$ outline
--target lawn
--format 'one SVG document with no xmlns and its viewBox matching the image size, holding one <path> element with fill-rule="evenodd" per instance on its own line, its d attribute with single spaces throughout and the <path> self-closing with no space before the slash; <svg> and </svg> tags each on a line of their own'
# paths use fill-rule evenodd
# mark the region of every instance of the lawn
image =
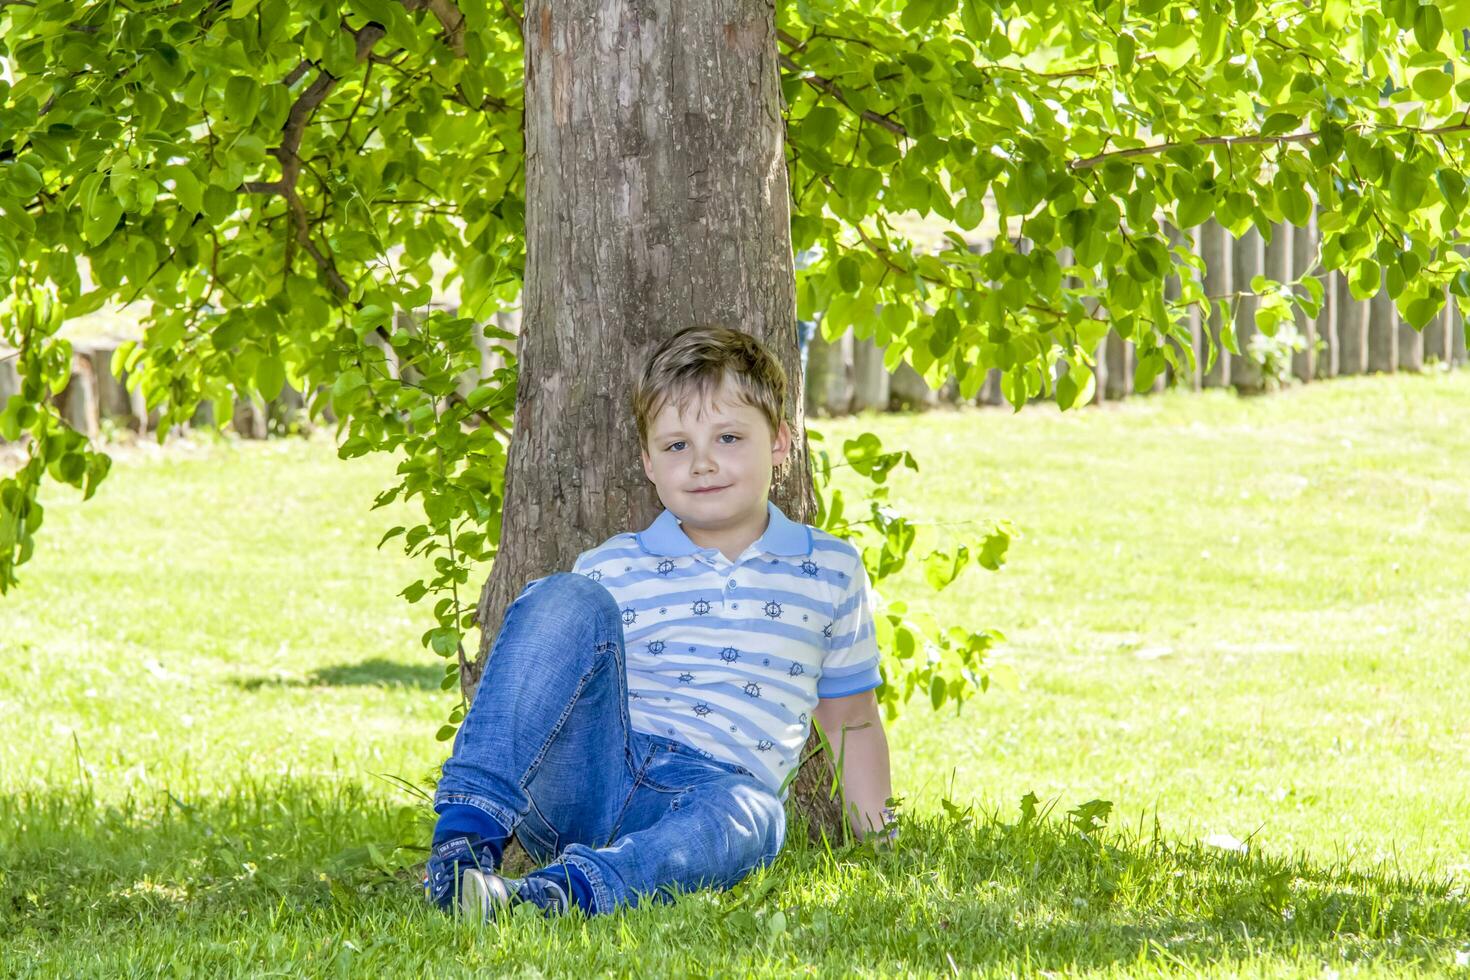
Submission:
<svg viewBox="0 0 1470 980">
<path fill-rule="evenodd" d="M 972 569 L 936 597 L 913 568 L 884 587 L 950 623 L 1003 629 L 1018 682 L 937 714 L 919 697 L 890 728 L 895 780 L 910 824 L 897 851 L 803 846 L 795 832 L 777 865 L 734 890 L 593 920 L 517 918 L 486 929 L 464 928 L 427 911 L 413 891 L 427 809 L 409 788 L 427 784 L 445 749 L 432 736 L 448 709 L 440 662 L 418 645 L 427 612 L 394 596 L 419 573 L 403 556 L 372 547 L 397 515 L 367 507 L 392 470 L 390 460 L 337 461 L 328 441 L 191 441 L 163 449 L 128 449 L 93 502 L 53 489 L 37 555 L 17 593 L 0 601 L 0 974 L 563 975 L 940 974 L 1470 975 L 1470 428 L 1470 374 L 1344 380 L 1262 399 L 1176 394 L 1091 411 L 985 411 L 819 422 L 830 445 L 867 428 L 916 455 L 922 470 L 892 476 L 894 506 L 943 535 L 1001 516 L 1022 530 L 1001 573 Z M 1070 812 L 1095 799 L 1113 803 L 1105 825 Z M 1021 799 L 1034 791 L 1041 813 L 1027 817 Z"/>
</svg>

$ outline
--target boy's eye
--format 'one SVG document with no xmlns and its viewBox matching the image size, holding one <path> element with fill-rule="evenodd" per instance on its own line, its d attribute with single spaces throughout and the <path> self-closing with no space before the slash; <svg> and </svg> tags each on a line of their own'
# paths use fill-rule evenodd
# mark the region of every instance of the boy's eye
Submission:
<svg viewBox="0 0 1470 980">
<path fill-rule="evenodd" d="M 730 433 L 725 433 L 721 438 L 731 440 L 731 443 L 726 443 L 730 445 L 734 441 L 738 441 L 739 437 L 735 435 Z"/>
<path fill-rule="evenodd" d="M 681 441 L 670 444 L 670 445 L 666 447 L 666 451 L 677 451 L 685 444 Z"/>
</svg>

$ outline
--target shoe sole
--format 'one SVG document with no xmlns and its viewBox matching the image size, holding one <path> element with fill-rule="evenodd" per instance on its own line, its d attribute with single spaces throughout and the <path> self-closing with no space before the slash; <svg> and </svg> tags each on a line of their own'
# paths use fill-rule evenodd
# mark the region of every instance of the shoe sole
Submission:
<svg viewBox="0 0 1470 980">
<path fill-rule="evenodd" d="M 500 910 L 510 905 L 511 896 L 502 878 L 497 875 L 488 875 L 476 869 L 468 869 L 461 875 L 459 895 L 456 908 L 460 917 L 479 920 L 483 923 L 491 922 Z"/>
</svg>

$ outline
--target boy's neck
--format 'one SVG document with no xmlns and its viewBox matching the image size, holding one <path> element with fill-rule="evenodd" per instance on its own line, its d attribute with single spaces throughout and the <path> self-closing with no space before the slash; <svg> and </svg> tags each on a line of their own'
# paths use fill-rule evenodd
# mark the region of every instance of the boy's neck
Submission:
<svg viewBox="0 0 1470 980">
<path fill-rule="evenodd" d="M 763 509 L 758 521 L 723 530 L 697 528 L 680 520 L 681 527 L 692 542 L 700 548 L 716 548 L 731 562 L 737 561 L 747 548 L 764 534 L 769 524 L 769 513 Z"/>
</svg>

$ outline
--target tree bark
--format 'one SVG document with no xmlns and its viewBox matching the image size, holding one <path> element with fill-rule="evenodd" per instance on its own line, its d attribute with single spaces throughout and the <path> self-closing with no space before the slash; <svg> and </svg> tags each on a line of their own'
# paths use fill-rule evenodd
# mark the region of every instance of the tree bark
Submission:
<svg viewBox="0 0 1470 980">
<path fill-rule="evenodd" d="M 662 506 L 640 466 L 636 428 L 629 404 L 632 384 L 656 344 L 679 329 L 699 322 L 738 327 L 761 339 L 779 358 L 790 382 L 787 414 L 797 438 L 790 464 L 774 476 L 772 498 L 792 520 L 810 521 L 815 509 L 806 445 L 773 6 L 766 0 L 720 0 L 691 4 L 670 0 L 528 0 L 525 6 L 526 263 L 514 435 L 508 451 L 500 548 L 477 607 L 481 636 L 477 659 L 462 663 L 463 689 L 472 697 L 507 606 L 530 579 L 570 568 L 575 555 L 616 533 L 648 526 Z M 839 827 L 838 807 L 818 791 L 824 767 L 804 765 L 792 793 L 814 832 Z"/>
</svg>

